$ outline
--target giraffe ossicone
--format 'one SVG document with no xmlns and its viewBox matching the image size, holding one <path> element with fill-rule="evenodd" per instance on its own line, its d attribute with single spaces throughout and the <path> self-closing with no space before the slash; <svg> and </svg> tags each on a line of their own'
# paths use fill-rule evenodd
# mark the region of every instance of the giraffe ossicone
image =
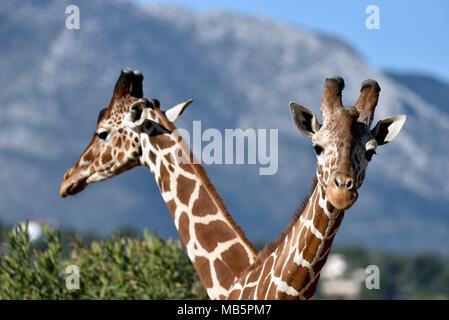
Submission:
<svg viewBox="0 0 449 320">
<path fill-rule="evenodd" d="M 254 263 L 257 252 L 231 217 L 202 166 L 193 160 L 193 155 L 182 139 L 172 133 L 176 129 L 173 123 L 193 101 L 188 100 L 164 112 L 160 108 L 159 101 L 144 99 L 142 86 L 143 74 L 125 67 L 116 83 L 109 107 L 100 111 L 94 136 L 73 167 L 67 170 L 60 187 L 61 198 L 84 191 L 88 184 L 105 180 L 140 165 L 147 166 L 153 174 L 187 251 L 187 253 L 211 299 L 226 298 L 232 285 L 244 270 Z M 179 154 L 188 157 L 188 161 L 180 161 L 172 154 Z"/>
<path fill-rule="evenodd" d="M 343 219 L 344 211 L 350 208 L 358 198 L 358 190 L 363 182 L 367 166 L 378 147 L 392 141 L 401 129 L 406 119 L 405 115 L 394 116 L 380 121 L 370 130 L 380 91 L 378 83 L 372 79 L 362 82 L 360 95 L 354 107 L 346 108 L 342 106 L 342 91 L 344 87 L 344 81 L 339 75 L 326 80 L 320 108 L 323 124 L 319 123 L 315 114 L 309 109 L 295 102 L 290 103 L 290 110 L 295 125 L 304 136 L 311 139 L 317 158 L 316 176 L 312 194 L 298 211 L 296 217 L 280 238 L 263 250 L 255 263 L 234 285 L 228 299 L 308 299 L 314 294 L 319 278 L 320 272 L 325 263 L 335 236 Z"/>
</svg>

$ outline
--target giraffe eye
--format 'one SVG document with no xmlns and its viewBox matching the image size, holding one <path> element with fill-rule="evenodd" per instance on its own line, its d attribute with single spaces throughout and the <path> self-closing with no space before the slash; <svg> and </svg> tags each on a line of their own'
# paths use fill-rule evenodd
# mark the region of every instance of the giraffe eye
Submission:
<svg viewBox="0 0 449 320">
<path fill-rule="evenodd" d="M 367 160 L 367 161 L 371 161 L 372 158 L 374 154 L 376 154 L 375 150 L 368 150 L 367 152 L 366 150 L 365 156 Z"/>
<path fill-rule="evenodd" d="M 109 132 L 107 131 L 100 131 L 102 132 L 98 132 L 97 135 L 100 138 L 98 139 L 105 140 L 106 140 L 109 134 Z"/>
<path fill-rule="evenodd" d="M 314 145 L 313 147 L 317 156 L 319 156 L 324 150 L 324 148 L 318 145 Z"/>
</svg>

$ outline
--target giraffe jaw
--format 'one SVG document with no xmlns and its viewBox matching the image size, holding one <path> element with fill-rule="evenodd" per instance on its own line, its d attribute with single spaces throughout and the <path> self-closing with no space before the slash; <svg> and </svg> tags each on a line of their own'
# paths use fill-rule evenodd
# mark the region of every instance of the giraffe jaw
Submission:
<svg viewBox="0 0 449 320">
<path fill-rule="evenodd" d="M 60 196 L 64 198 L 68 196 L 77 194 L 84 190 L 87 186 L 89 184 L 106 180 L 115 176 L 123 172 L 131 169 L 141 163 L 133 162 L 121 168 L 116 169 L 112 172 L 110 167 L 105 168 L 101 170 L 91 173 L 89 169 L 84 170 L 76 167 L 72 168 L 67 171 L 61 184 L 60 191 Z"/>
<path fill-rule="evenodd" d="M 106 180 L 114 176 L 105 170 L 101 170 L 103 171 L 95 172 L 89 175 L 79 174 L 67 173 L 61 185 L 60 192 L 60 196 L 64 198 L 68 196 L 74 195 L 81 192 L 86 188 L 88 184 L 101 181 Z"/>
</svg>

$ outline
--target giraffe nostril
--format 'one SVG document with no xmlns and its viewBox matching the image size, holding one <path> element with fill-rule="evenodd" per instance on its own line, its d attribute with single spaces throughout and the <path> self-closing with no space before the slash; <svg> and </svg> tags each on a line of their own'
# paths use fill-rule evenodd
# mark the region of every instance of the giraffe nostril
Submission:
<svg viewBox="0 0 449 320">
<path fill-rule="evenodd" d="M 352 188 L 354 184 L 353 179 L 348 179 L 346 183 L 346 187 L 349 189 L 353 189 Z"/>
<path fill-rule="evenodd" d="M 346 175 L 342 174 L 336 174 L 336 175 L 333 180 L 334 184 L 337 188 L 346 188 L 349 190 L 353 188 L 354 186 L 354 179 L 351 178 Z"/>
<path fill-rule="evenodd" d="M 336 179 L 335 177 L 334 182 L 336 186 L 336 187 L 340 187 L 340 185 L 337 178 Z"/>
</svg>

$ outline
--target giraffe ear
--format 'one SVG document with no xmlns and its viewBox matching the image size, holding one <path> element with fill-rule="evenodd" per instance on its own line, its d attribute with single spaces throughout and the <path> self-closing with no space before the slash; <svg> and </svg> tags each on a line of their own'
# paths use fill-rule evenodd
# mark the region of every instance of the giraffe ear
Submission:
<svg viewBox="0 0 449 320">
<path fill-rule="evenodd" d="M 379 121 L 376 125 L 371 131 L 371 133 L 376 140 L 379 146 L 380 145 L 386 144 L 393 140 L 400 131 L 405 123 L 406 117 L 405 115 L 399 115 L 391 117 Z"/>
<path fill-rule="evenodd" d="M 298 130 L 307 138 L 311 139 L 314 133 L 320 130 L 321 126 L 318 122 L 315 114 L 311 110 L 306 107 L 295 102 L 290 102 L 290 109 L 292 118 Z"/>
<path fill-rule="evenodd" d="M 128 119 L 135 127 L 139 126 L 146 120 L 147 116 L 147 105 L 145 100 L 144 99 L 140 99 L 134 103 L 130 106 L 129 112 Z"/>
<path fill-rule="evenodd" d="M 166 111 L 165 110 L 165 115 L 167 119 L 171 122 L 174 122 L 193 101 L 192 99 L 191 99 L 187 101 L 179 104 L 173 107 Z"/>
</svg>

